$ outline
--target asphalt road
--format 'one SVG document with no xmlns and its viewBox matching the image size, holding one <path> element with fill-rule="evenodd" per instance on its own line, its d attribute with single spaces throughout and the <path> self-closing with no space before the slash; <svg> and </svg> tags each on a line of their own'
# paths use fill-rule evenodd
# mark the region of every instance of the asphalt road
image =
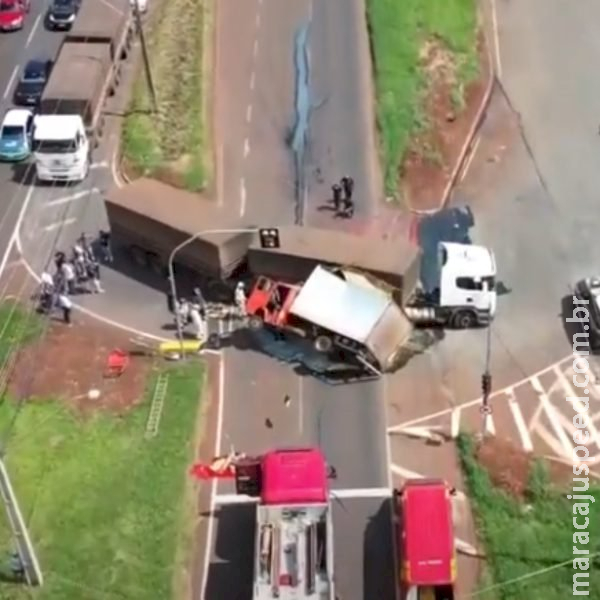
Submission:
<svg viewBox="0 0 600 600">
<path fill-rule="evenodd" d="M 223 142 L 222 155 L 227 176 L 223 186 L 223 203 L 231 203 L 232 215 L 243 213 L 247 222 L 257 224 L 291 222 L 294 204 L 292 163 L 286 140 L 294 121 L 294 40 L 298 29 L 309 23 L 312 113 L 308 149 L 309 186 L 307 221 L 313 222 L 317 203 L 330 186 L 325 184 L 348 172 L 356 179 L 357 211 L 366 216 L 375 214 L 380 187 L 376 172 L 372 124 L 368 107 L 368 54 L 363 3 L 359 0 L 284 4 L 271 0 L 240 4 L 227 0 L 220 4 L 219 71 L 218 105 L 222 116 L 219 125 Z M 226 350 L 222 453 L 234 446 L 239 452 L 258 453 L 277 446 L 320 445 L 339 475 L 332 488 L 380 488 L 389 486 L 385 438 L 385 413 L 381 384 L 362 384 L 334 387 L 295 374 L 290 367 L 246 349 Z M 334 503 L 337 587 L 343 599 L 394 598 L 390 510 L 383 499 L 347 499 Z M 247 506 L 226 506 L 219 511 L 205 600 L 242 598 L 249 593 L 252 577 L 253 517 Z M 283 401 L 286 394 L 293 399 L 287 408 Z M 231 491 L 224 486 L 219 486 L 219 494 Z M 241 180 L 247 194 L 239 194 Z"/>
</svg>

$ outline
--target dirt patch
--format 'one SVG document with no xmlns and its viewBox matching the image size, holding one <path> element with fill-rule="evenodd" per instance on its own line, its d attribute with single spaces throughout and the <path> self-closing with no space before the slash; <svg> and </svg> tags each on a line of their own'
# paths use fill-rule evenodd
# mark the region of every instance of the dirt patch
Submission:
<svg viewBox="0 0 600 600">
<path fill-rule="evenodd" d="M 142 401 L 152 363 L 150 358 L 131 356 L 129 365 L 123 374 L 115 378 L 104 377 L 109 353 L 118 347 L 126 351 L 130 349 L 128 338 L 116 330 L 95 323 L 76 313 L 74 325 L 70 327 L 54 321 L 41 341 L 19 352 L 9 383 L 9 393 L 16 398 L 62 398 L 77 410 L 85 413 L 97 410 L 106 410 L 121 413 Z M 100 394 L 97 399 L 89 399 L 89 390 L 98 390 Z"/>
<path fill-rule="evenodd" d="M 523 498 L 526 493 L 532 468 L 536 457 L 533 457 L 508 441 L 491 436 L 478 446 L 476 457 L 479 462 L 487 471 L 494 485 L 519 498 Z M 550 481 L 559 488 L 565 488 L 572 480 L 572 468 L 568 465 L 555 461 L 545 461 L 548 468 Z"/>
<path fill-rule="evenodd" d="M 424 113 L 424 121 L 427 125 L 412 141 L 409 151 L 400 170 L 402 196 L 411 208 L 417 210 L 432 210 L 437 209 L 478 111 L 485 95 L 491 67 L 484 35 L 480 34 L 478 38 L 479 77 L 461 91 L 457 85 L 456 67 L 451 54 L 435 39 L 429 41 L 422 49 L 421 59 L 428 76 L 429 85 Z"/>
</svg>

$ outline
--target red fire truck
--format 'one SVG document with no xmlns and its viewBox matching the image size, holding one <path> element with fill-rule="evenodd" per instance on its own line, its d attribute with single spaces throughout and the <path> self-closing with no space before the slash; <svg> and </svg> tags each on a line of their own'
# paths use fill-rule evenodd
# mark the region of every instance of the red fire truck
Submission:
<svg viewBox="0 0 600 600">
<path fill-rule="evenodd" d="M 193 467 L 193 474 L 200 478 L 235 477 L 236 493 L 257 498 L 253 600 L 335 600 L 333 565 L 333 534 L 328 481 L 328 468 L 323 454 L 316 448 L 297 448 L 270 451 L 259 457 L 236 456 L 225 459 L 216 459 L 210 466 L 200 465 Z"/>
<path fill-rule="evenodd" d="M 402 489 L 395 497 L 396 522 L 400 572 L 402 573 L 400 584 L 400 600 L 453 600 L 456 571 L 456 564 L 451 502 L 451 497 L 454 491 L 442 480 L 421 479 L 407 481 Z"/>
</svg>

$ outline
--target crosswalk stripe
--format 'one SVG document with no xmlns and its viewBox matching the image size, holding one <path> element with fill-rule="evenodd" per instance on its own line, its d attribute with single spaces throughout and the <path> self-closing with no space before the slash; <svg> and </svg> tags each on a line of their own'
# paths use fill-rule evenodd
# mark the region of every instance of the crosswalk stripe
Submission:
<svg viewBox="0 0 600 600">
<path fill-rule="evenodd" d="M 461 409 L 459 408 L 454 408 L 451 414 L 451 435 L 452 439 L 456 439 L 458 437 L 460 429 Z"/>
<path fill-rule="evenodd" d="M 533 452 L 533 445 L 526 426 L 523 415 L 517 402 L 515 399 L 514 392 L 511 387 L 507 392 L 509 407 L 519 434 L 523 448 L 528 452 Z"/>
<path fill-rule="evenodd" d="M 600 436 L 588 412 L 584 407 L 582 402 L 579 400 L 575 400 L 572 402 L 574 410 L 575 408 L 581 414 L 583 422 L 586 424 L 585 426 L 589 432 L 593 444 L 595 444 L 600 450 Z M 570 397 L 574 398 L 579 397 L 579 393 L 574 390 L 562 371 L 556 369 L 555 371 L 566 393 L 565 400 L 566 402 L 566 397 Z M 567 427 L 573 435 L 577 428 L 573 424 L 572 419 L 570 420 L 565 417 L 563 423 L 568 423 Z"/>
<path fill-rule="evenodd" d="M 549 400 L 538 378 L 532 376 L 531 381 L 532 385 L 538 396 L 557 438 L 561 443 L 564 450 L 564 455 L 571 458 L 573 450 L 573 446 L 569 440 L 557 417 L 557 412 L 555 407 Z"/>
<path fill-rule="evenodd" d="M 488 433 L 493 436 L 497 435 L 496 434 L 496 431 L 492 415 L 490 415 L 492 414 L 488 415 L 486 421 L 485 420 L 487 433 Z"/>
<path fill-rule="evenodd" d="M 536 426 L 535 432 L 552 450 L 558 457 L 563 457 L 564 453 L 563 449 L 561 445 L 557 440 L 543 425 L 540 424 Z"/>
</svg>

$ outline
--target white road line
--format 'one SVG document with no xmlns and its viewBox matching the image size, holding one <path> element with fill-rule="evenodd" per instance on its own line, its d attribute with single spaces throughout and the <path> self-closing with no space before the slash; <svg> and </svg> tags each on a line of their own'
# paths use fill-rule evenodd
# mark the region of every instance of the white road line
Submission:
<svg viewBox="0 0 600 600">
<path fill-rule="evenodd" d="M 26 196 L 24 200 L 17 218 L 13 232 L 10 238 L 0 264 L 0 276 L 1 276 L 5 268 L 12 250 L 13 244 L 18 246 L 17 242 L 19 238 L 19 231 L 35 189 L 33 183 L 28 189 Z"/>
<path fill-rule="evenodd" d="M 247 136 L 244 141 L 244 146 L 243 150 L 244 158 L 247 158 L 250 153 L 250 144 L 249 139 Z"/>
<path fill-rule="evenodd" d="M 259 42 L 258 39 L 256 39 L 254 40 L 253 49 L 253 57 L 256 58 L 258 53 L 259 46 Z"/>
<path fill-rule="evenodd" d="M 486 421 L 485 419 L 486 432 L 493 436 L 497 435 L 496 434 L 496 431 L 492 415 L 488 415 Z"/>
<path fill-rule="evenodd" d="M 460 407 L 452 409 L 451 418 L 451 435 L 452 439 L 456 439 L 458 437 L 460 430 L 461 411 Z"/>
<path fill-rule="evenodd" d="M 97 188 L 91 188 L 93 189 L 86 190 L 67 196 L 53 200 L 45 204 L 45 207 L 52 207 L 68 203 L 72 201 L 80 199 L 90 195 L 93 193 L 98 193 L 101 191 Z"/>
<path fill-rule="evenodd" d="M 536 377 L 531 377 L 532 385 L 538 396 L 557 438 L 560 442 L 567 458 L 572 456 L 573 446 L 569 440 L 559 420 L 555 406 L 550 402 L 538 378 Z"/>
<path fill-rule="evenodd" d="M 425 477 L 423 475 L 409 470 L 392 463 L 390 469 L 393 473 L 404 479 L 421 479 Z"/>
<path fill-rule="evenodd" d="M 10 93 L 12 88 L 19 69 L 19 65 L 15 65 L 12 72 L 4 92 L 3 97 L 5 99 L 7 98 Z"/>
<path fill-rule="evenodd" d="M 382 487 L 380 488 L 366 488 L 344 489 L 334 489 L 330 490 L 330 495 L 333 500 L 340 499 L 349 499 L 372 498 L 388 498 L 392 496 L 393 492 L 392 488 L 386 487 Z"/>
<path fill-rule="evenodd" d="M 260 27 L 261 21 L 261 13 L 259 12 L 257 12 L 255 20 L 255 24 L 257 29 Z"/>
<path fill-rule="evenodd" d="M 111 166 L 109 162 L 110 161 L 105 160 L 97 163 L 92 163 L 89 168 L 93 170 L 97 169 L 108 168 Z"/>
<path fill-rule="evenodd" d="M 77 222 L 77 218 L 74 217 L 50 224 L 42 228 L 46 232 L 53 231 L 61 227 L 66 226 L 73 224 Z"/>
<path fill-rule="evenodd" d="M 476 405 L 481 404 L 481 396 L 473 400 L 467 401 L 453 408 L 448 408 L 423 416 L 412 419 L 398 425 L 397 427 L 401 428 L 415 425 L 449 415 L 455 408 L 466 409 Z M 503 393 L 510 388 L 515 388 L 525 384 L 530 384 L 532 377 L 540 376 L 550 371 L 555 365 L 561 365 L 567 361 L 572 362 L 572 353 L 567 356 L 544 368 L 505 387 L 500 389 L 491 394 L 490 398 L 494 398 Z"/>
<path fill-rule="evenodd" d="M 119 174 L 117 165 L 118 163 L 118 153 L 119 147 L 116 143 L 113 153 L 111 161 L 111 169 L 113 180 L 118 188 L 122 188 L 124 183 L 121 179 Z"/>
<path fill-rule="evenodd" d="M 41 20 L 41 12 L 37 17 L 31 30 L 28 36 L 26 41 L 25 48 L 29 47 Z"/>
<path fill-rule="evenodd" d="M 492 19 L 492 23 L 494 43 L 494 51 L 496 66 L 496 73 L 499 78 L 503 77 L 502 76 L 502 69 L 500 53 L 499 33 L 498 29 L 497 8 L 496 4 L 496 0 L 491 0 Z"/>
<path fill-rule="evenodd" d="M 248 104 L 246 111 L 246 120 L 247 124 L 250 124 L 252 120 L 253 105 L 251 104 L 252 103 Z"/>
<path fill-rule="evenodd" d="M 201 590 L 201 598 L 205 597 L 210 565 L 211 552 L 213 547 L 215 517 L 214 513 L 217 502 L 217 479 L 213 479 L 211 484 L 210 513 L 207 529 L 207 533 L 203 565 L 203 574 Z M 219 387 L 216 431 L 214 451 L 214 456 L 220 456 L 221 450 L 224 415 L 225 364 L 225 359 L 223 356 L 219 363 Z"/>
<path fill-rule="evenodd" d="M 460 178 L 461 183 L 468 173 L 471 166 L 472 162 L 475 157 L 482 137 L 478 136 L 475 141 L 472 148 L 470 153 L 464 166 Z"/>
<path fill-rule="evenodd" d="M 509 408 L 511 412 L 521 440 L 521 443 L 525 451 L 529 452 L 533 452 L 533 445 L 520 407 L 513 394 L 509 396 L 508 402 L 509 404 Z"/>
<path fill-rule="evenodd" d="M 240 182 L 240 217 L 245 216 L 247 195 L 246 190 L 245 179 L 241 177 Z"/>
<path fill-rule="evenodd" d="M 255 71 L 252 71 L 250 79 L 250 90 L 253 91 L 255 87 L 256 79 L 256 75 Z"/>
<path fill-rule="evenodd" d="M 553 435 L 542 425 L 537 425 L 535 431 L 538 436 L 547 444 L 558 457 L 561 457 L 565 454 L 561 445 Z"/>
</svg>

